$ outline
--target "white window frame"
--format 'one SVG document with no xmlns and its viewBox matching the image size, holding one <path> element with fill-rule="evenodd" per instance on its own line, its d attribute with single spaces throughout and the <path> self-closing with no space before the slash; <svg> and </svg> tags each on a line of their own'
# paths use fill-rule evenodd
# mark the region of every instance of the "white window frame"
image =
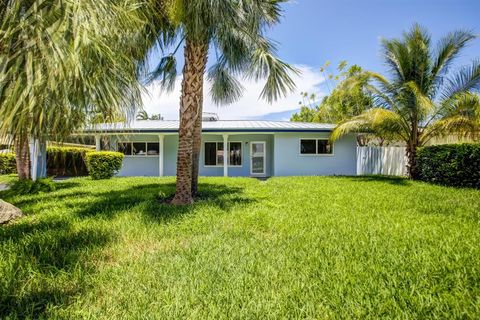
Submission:
<svg viewBox="0 0 480 320">
<path fill-rule="evenodd" d="M 203 144 L 203 166 L 206 167 L 222 167 L 225 165 L 223 164 L 218 164 L 218 159 L 217 155 L 216 158 L 216 162 L 217 164 L 213 165 L 206 165 L 205 162 L 205 149 L 206 151 L 205 144 L 208 143 L 216 143 L 216 153 L 218 150 L 218 145 L 219 143 L 223 144 L 223 141 L 204 141 Z M 243 167 L 243 165 L 245 160 L 244 157 L 244 146 L 242 141 L 228 141 L 228 151 L 230 147 L 230 143 L 240 143 L 241 147 L 241 165 L 231 165 L 230 162 L 230 157 L 228 154 L 228 159 L 226 160 L 228 163 L 228 167 L 232 167 L 233 168 L 238 167 L 236 168 Z M 226 157 L 226 151 L 224 147 L 224 162 Z"/>
<path fill-rule="evenodd" d="M 117 151 L 120 152 L 119 149 L 119 144 L 130 144 L 132 152 L 133 152 L 133 143 L 144 143 L 145 145 L 145 149 L 147 149 L 147 144 L 150 143 L 159 143 L 159 150 L 158 154 L 154 155 L 149 155 L 147 154 L 148 150 L 145 150 L 145 154 L 141 155 L 135 154 L 128 155 L 124 154 L 125 157 L 140 158 L 153 157 L 155 158 L 160 156 L 160 143 L 155 141 L 117 141 Z"/>
<path fill-rule="evenodd" d="M 324 140 L 328 141 L 330 139 L 326 138 L 299 138 L 299 149 L 298 149 L 300 157 L 301 156 L 305 156 L 309 157 L 313 156 L 314 157 L 329 157 L 334 156 L 335 149 L 334 144 L 335 143 L 329 143 L 331 144 L 332 152 L 330 153 L 323 153 L 319 154 L 318 151 L 318 140 Z M 313 154 L 305 154 L 301 152 L 301 141 L 304 140 L 315 140 L 315 153 Z"/>
</svg>

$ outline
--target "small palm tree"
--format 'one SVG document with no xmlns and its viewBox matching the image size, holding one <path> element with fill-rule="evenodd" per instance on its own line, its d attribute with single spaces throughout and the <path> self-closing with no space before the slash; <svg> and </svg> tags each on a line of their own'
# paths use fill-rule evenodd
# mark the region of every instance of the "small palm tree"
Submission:
<svg viewBox="0 0 480 320">
<path fill-rule="evenodd" d="M 145 110 L 141 110 L 137 113 L 136 118 L 136 120 L 148 120 L 149 118 L 148 114 Z"/>
<path fill-rule="evenodd" d="M 172 0 L 169 17 L 177 36 L 181 40 L 173 53 L 163 58 L 152 74 L 151 79 L 159 79 L 164 88 L 172 89 L 176 76 L 176 63 L 174 54 L 184 41 L 184 63 L 180 108 L 179 147 L 178 149 L 176 193 L 172 203 L 177 204 L 187 204 L 193 201 L 192 195 L 197 192 L 199 158 L 201 138 L 204 76 L 206 72 L 207 57 L 213 59 L 214 63 L 207 72 L 207 77 L 212 85 L 210 93 L 215 103 L 220 104 L 232 103 L 241 96 L 243 89 L 236 77 L 241 75 L 258 80 L 265 77 L 267 80 L 261 96 L 271 102 L 295 87 L 289 73 L 297 71 L 274 56 L 274 44 L 264 36 L 265 29 L 277 23 L 281 15 L 280 3 L 286 0 L 249 0 L 245 1 L 229 0 Z M 213 49 L 214 56 L 209 57 L 209 49 Z"/>
<path fill-rule="evenodd" d="M 433 49 L 429 32 L 415 24 L 410 31 L 404 34 L 402 39 L 384 40 L 382 43 L 385 62 L 390 68 L 390 79 L 370 71 L 360 76 L 363 80 L 366 75 L 369 79 L 368 89 L 374 96 L 374 107 L 342 123 L 335 128 L 331 136 L 332 141 L 352 132 L 371 132 L 390 139 L 405 142 L 408 161 L 407 169 L 409 177 L 417 178 L 416 157 L 417 148 L 424 145 L 433 138 L 450 134 L 467 135 L 479 134 L 480 124 L 480 99 L 477 93 L 480 88 L 480 63 L 477 59 L 471 65 L 452 70 L 452 64 L 462 51 L 475 37 L 473 33 L 465 31 L 455 31 L 444 37 Z"/>
</svg>

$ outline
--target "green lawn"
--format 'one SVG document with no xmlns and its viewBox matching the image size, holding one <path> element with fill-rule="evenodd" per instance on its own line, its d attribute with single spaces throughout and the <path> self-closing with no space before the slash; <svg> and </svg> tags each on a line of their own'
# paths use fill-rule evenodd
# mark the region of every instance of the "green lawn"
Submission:
<svg viewBox="0 0 480 320">
<path fill-rule="evenodd" d="M 13 197 L 4 192 L 0 196 L 23 209 L 27 217 L 14 224 L 0 227 L 0 318 L 89 318 L 93 319 L 248 318 L 471 318 L 480 318 L 480 191 L 441 187 L 399 179 L 364 177 L 292 177 L 262 181 L 246 178 L 201 178 L 201 198 L 194 206 L 178 208 L 158 203 L 159 194 L 170 196 L 174 189 L 174 178 L 118 178 L 105 181 L 91 181 L 88 177 L 61 182 L 55 193 L 32 196 Z"/>
</svg>

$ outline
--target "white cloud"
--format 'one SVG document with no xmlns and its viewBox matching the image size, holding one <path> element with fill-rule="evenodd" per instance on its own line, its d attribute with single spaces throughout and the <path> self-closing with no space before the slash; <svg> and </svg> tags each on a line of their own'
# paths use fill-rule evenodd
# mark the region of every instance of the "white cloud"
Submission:
<svg viewBox="0 0 480 320">
<path fill-rule="evenodd" d="M 298 108 L 298 103 L 301 99 L 300 92 L 316 93 L 319 97 L 323 95 L 319 90 L 319 86 L 324 80 L 323 76 L 317 71 L 310 67 L 302 65 L 295 65 L 301 72 L 300 76 L 294 78 L 296 85 L 296 90 L 285 97 L 271 104 L 259 98 L 262 89 L 265 81 L 242 80 L 241 82 L 245 89 L 242 98 L 238 101 L 230 105 L 222 106 L 216 106 L 212 101 L 209 94 L 210 84 L 205 80 L 204 93 L 204 112 L 216 112 L 222 120 L 259 118 L 267 114 L 288 111 Z M 154 82 L 146 88 L 148 93 L 143 95 L 143 101 L 145 110 L 150 114 L 162 114 L 165 119 L 172 120 L 179 118 L 179 104 L 181 84 L 181 77 L 176 82 L 175 89 L 170 93 L 162 93 L 157 82 Z"/>
</svg>

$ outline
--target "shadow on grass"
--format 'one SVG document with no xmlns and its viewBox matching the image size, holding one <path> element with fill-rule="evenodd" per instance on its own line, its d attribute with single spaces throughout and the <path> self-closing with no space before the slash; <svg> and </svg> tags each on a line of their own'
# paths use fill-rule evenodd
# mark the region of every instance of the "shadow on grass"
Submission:
<svg viewBox="0 0 480 320">
<path fill-rule="evenodd" d="M 142 184 L 110 191 L 75 188 L 80 183 L 72 182 L 60 182 L 56 192 L 34 196 L 12 197 L 11 200 L 29 215 L 35 215 L 35 219 L 23 220 L 0 228 L 0 250 L 2 262 L 0 266 L 0 319 L 9 318 L 48 318 L 52 316 L 52 310 L 65 307 L 88 288 L 88 280 L 96 269 L 95 261 L 101 254 L 103 248 L 114 242 L 117 236 L 114 227 L 100 221 L 106 219 L 112 219 L 119 214 L 128 213 L 130 209 L 141 215 L 146 223 L 167 223 L 206 206 L 229 212 L 235 206 L 247 205 L 255 201 L 244 194 L 244 188 L 219 184 L 201 183 L 199 187 L 200 192 L 195 204 L 187 206 L 175 206 L 159 202 L 161 194 L 165 197 L 173 196 L 175 189 L 175 183 L 158 183 Z M 65 211 L 58 216 L 47 214 L 50 210 Z M 79 223 L 78 218 L 89 218 L 88 223 Z"/>
<path fill-rule="evenodd" d="M 131 187 L 127 189 L 96 193 L 92 202 L 77 211 L 77 214 L 81 217 L 91 217 L 114 218 L 119 212 L 123 212 L 135 207 L 147 220 L 161 222 L 168 222 L 169 220 L 179 218 L 185 214 L 193 212 L 199 207 L 205 205 L 216 207 L 223 211 L 229 212 L 233 206 L 240 205 L 244 205 L 257 201 L 245 196 L 242 188 L 218 184 L 200 183 L 199 188 L 200 191 L 193 205 L 183 206 L 175 206 L 164 200 L 172 198 L 175 192 L 175 183 L 168 183 L 166 184 L 149 184 Z"/>
<path fill-rule="evenodd" d="M 0 280 L 0 318 L 33 318 L 49 318 L 49 308 L 67 305 L 72 297 L 85 289 L 85 277 L 93 266 L 87 262 L 91 260 L 92 254 L 115 238 L 113 233 L 107 230 L 88 226 L 80 228 L 74 226 L 66 220 L 56 219 L 25 223 L 16 223 L 0 229 L 0 242 L 4 244 L 2 251 L 3 262 L 1 266 L 2 276 Z"/>
<path fill-rule="evenodd" d="M 366 175 L 364 176 L 354 176 L 344 177 L 351 181 L 364 182 L 382 182 L 394 185 L 401 186 L 408 186 L 412 185 L 412 182 L 406 178 L 402 177 L 395 176 L 373 175 Z"/>
</svg>

